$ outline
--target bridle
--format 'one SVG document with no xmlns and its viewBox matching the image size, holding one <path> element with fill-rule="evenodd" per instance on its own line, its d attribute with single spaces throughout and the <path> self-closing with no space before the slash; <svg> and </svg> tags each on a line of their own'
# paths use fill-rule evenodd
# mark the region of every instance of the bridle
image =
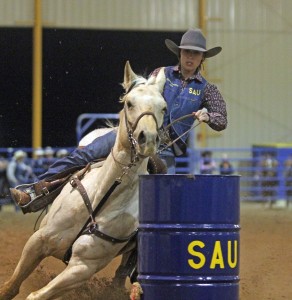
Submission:
<svg viewBox="0 0 292 300">
<path fill-rule="evenodd" d="M 158 133 L 159 131 L 158 122 L 156 117 L 154 113 L 150 111 L 146 111 L 140 114 L 137 118 L 133 124 L 130 123 L 128 117 L 128 109 L 126 104 L 125 102 L 124 109 L 125 122 L 127 131 L 128 139 L 130 143 L 131 147 L 131 161 L 132 163 L 135 159 L 139 161 L 139 156 L 142 157 L 146 157 L 137 152 L 138 141 L 135 139 L 134 134 L 139 122 L 143 117 L 148 115 L 153 117 L 154 120 L 156 124 L 156 129 Z"/>
<path fill-rule="evenodd" d="M 137 147 L 138 143 L 136 139 L 134 138 L 133 134 L 141 118 L 146 115 L 152 115 L 156 123 L 156 127 L 159 133 L 160 139 L 164 142 L 165 146 L 161 149 L 157 150 L 157 154 L 161 154 L 165 150 L 170 147 L 174 144 L 180 139 L 192 130 L 201 124 L 201 122 L 194 124 L 187 130 L 179 136 L 174 140 L 171 140 L 169 133 L 169 128 L 174 124 L 180 121 L 193 116 L 193 114 L 188 114 L 176 119 L 165 127 L 158 128 L 158 123 L 154 113 L 149 111 L 144 112 L 140 115 L 132 126 L 131 125 L 128 120 L 126 103 L 126 99 L 125 101 L 124 110 L 126 126 L 128 135 L 128 138 L 130 142 L 132 151 L 134 156 L 131 160 L 133 163 L 132 159 L 139 159 L 139 156 L 137 152 Z M 134 80 L 126 92 L 123 97 L 130 93 L 131 90 L 140 85 L 145 83 L 144 79 L 139 78 L 136 80 Z"/>
<path fill-rule="evenodd" d="M 150 111 L 146 111 L 140 114 L 137 118 L 133 124 L 129 122 L 128 113 L 127 101 L 128 100 L 124 99 L 121 100 L 124 101 L 124 109 L 123 107 L 125 123 L 128 137 L 131 147 L 131 160 L 130 164 L 132 164 L 138 161 L 139 161 L 139 157 L 141 157 L 146 158 L 142 154 L 138 153 L 137 147 L 139 142 L 135 139 L 134 134 L 139 122 L 143 117 L 148 115 L 152 116 L 156 124 L 156 129 L 158 133 L 159 131 L 158 122 L 156 117 L 154 113 Z M 130 86 L 127 91 L 123 96 L 123 98 L 124 98 L 135 88 L 143 84 L 145 84 L 145 80 L 139 80 L 140 79 L 133 81 L 133 82 Z M 113 157 L 114 157 L 112 152 L 111 152 Z M 115 157 L 114 160 L 116 161 Z"/>
<path fill-rule="evenodd" d="M 193 116 L 193 114 L 188 114 L 176 119 L 165 127 L 159 128 L 157 120 L 153 112 L 147 111 L 142 113 L 132 125 L 130 123 L 128 120 L 127 112 L 126 99 L 125 101 L 124 110 L 126 126 L 128 135 L 128 138 L 130 142 L 132 151 L 131 152 L 131 164 L 135 159 L 139 159 L 139 156 L 137 150 L 138 141 L 134 138 L 133 134 L 141 118 L 146 115 L 152 115 L 156 123 L 156 129 L 158 130 L 160 139 L 164 141 L 165 146 L 157 151 L 157 154 L 161 154 L 165 150 L 170 147 L 174 144 L 185 135 L 195 128 L 201 124 L 201 122 L 194 124 L 187 130 L 175 139 L 173 141 L 169 136 L 169 128 L 174 124 L 180 121 Z M 145 83 L 134 81 L 124 95 L 124 97 L 133 89 L 138 86 Z"/>
</svg>

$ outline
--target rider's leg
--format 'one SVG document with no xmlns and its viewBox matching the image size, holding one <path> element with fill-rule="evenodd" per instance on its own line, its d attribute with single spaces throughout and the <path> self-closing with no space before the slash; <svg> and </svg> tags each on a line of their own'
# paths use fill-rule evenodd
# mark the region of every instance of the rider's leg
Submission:
<svg viewBox="0 0 292 300">
<path fill-rule="evenodd" d="M 102 136 L 97 138 L 90 144 L 83 148 L 77 148 L 69 155 L 56 161 L 49 169 L 47 172 L 39 176 L 40 181 L 31 185 L 27 186 L 23 189 L 15 189 L 17 188 L 10 189 L 11 195 L 13 199 L 16 203 L 20 205 L 24 205 L 28 203 L 32 200 L 32 197 L 36 197 L 43 194 L 44 190 L 46 195 L 46 193 L 52 191 L 56 186 L 56 181 L 51 181 L 49 180 L 51 177 L 71 168 L 78 166 L 84 166 L 90 162 L 100 158 L 104 158 L 108 156 L 109 153 L 115 142 L 116 136 L 116 132 L 117 131 L 113 130 L 108 133 Z"/>
<path fill-rule="evenodd" d="M 83 148 L 76 148 L 72 153 L 65 157 L 58 160 L 50 166 L 47 172 L 39 176 L 39 179 L 45 179 L 50 177 L 54 175 L 71 167 L 87 165 L 88 163 L 100 158 L 106 158 L 110 152 L 115 142 L 116 136 L 116 132 L 113 128 L 113 130 L 109 132 L 104 135 L 97 138 L 90 144 Z"/>
</svg>

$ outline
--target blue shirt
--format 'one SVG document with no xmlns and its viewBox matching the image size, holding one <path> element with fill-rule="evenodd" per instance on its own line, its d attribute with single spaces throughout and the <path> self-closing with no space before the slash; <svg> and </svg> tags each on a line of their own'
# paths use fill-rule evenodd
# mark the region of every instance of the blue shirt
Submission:
<svg viewBox="0 0 292 300">
<path fill-rule="evenodd" d="M 227 118 L 226 105 L 224 99 L 215 85 L 210 83 L 198 72 L 192 77 L 185 80 L 182 76 L 178 66 L 169 66 L 165 68 L 166 82 L 164 88 L 163 95 L 167 103 L 168 108 L 164 120 L 164 127 L 178 118 L 185 115 L 190 114 L 204 108 L 208 110 L 210 120 L 207 124 L 213 129 L 219 132 L 227 127 Z M 171 126 L 170 136 L 173 140 L 189 129 L 195 121 L 193 117 L 191 117 L 178 122 Z M 182 152 L 185 152 L 186 148 L 186 140 L 188 135 L 186 133 L 177 143 Z M 151 75 L 156 77 L 161 68 L 157 68 Z"/>
</svg>

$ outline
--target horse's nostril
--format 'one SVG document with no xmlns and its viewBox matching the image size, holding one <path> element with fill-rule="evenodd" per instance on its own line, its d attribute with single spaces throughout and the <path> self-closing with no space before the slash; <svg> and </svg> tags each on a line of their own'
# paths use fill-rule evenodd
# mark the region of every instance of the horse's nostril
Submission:
<svg viewBox="0 0 292 300">
<path fill-rule="evenodd" d="M 144 131 L 141 131 L 138 137 L 138 144 L 140 144 L 140 145 L 145 143 L 146 141 L 146 140 L 145 136 Z"/>
<path fill-rule="evenodd" d="M 160 144 L 160 136 L 159 138 L 158 134 L 145 133 L 144 131 L 141 131 L 138 136 L 137 141 L 140 146 L 152 143 L 153 144 Z"/>
</svg>

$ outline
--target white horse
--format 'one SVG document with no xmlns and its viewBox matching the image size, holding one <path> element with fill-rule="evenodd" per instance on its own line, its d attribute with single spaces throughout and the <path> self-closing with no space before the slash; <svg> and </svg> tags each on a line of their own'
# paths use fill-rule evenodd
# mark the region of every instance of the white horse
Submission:
<svg viewBox="0 0 292 300">
<path fill-rule="evenodd" d="M 18 293 L 22 283 L 32 272 L 45 257 L 52 256 L 58 259 L 63 259 L 64 255 L 73 242 L 72 255 L 66 268 L 56 277 L 44 287 L 32 293 L 25 299 L 30 300 L 37 300 L 55 299 L 70 290 L 78 287 L 87 281 L 90 277 L 110 263 L 120 253 L 127 243 L 126 238 L 136 231 L 138 224 L 138 174 L 147 174 L 147 164 L 149 156 L 155 154 L 159 146 L 159 140 L 158 129 L 162 126 L 166 103 L 161 94 L 165 81 L 163 68 L 153 83 L 135 74 L 127 61 L 125 66 L 124 81 L 125 94 L 121 101 L 125 105 L 120 114 L 120 123 L 117 129 L 117 138 L 111 153 L 100 168 L 94 168 L 89 171 L 82 180 L 82 184 L 86 190 L 93 209 L 97 207 L 116 180 L 121 182 L 109 196 L 95 217 L 99 233 L 112 237 L 113 241 L 107 240 L 92 234 L 83 234 L 79 236 L 79 232 L 88 219 L 89 213 L 78 190 L 68 183 L 53 203 L 48 213 L 43 220 L 38 231 L 31 236 L 25 246 L 17 266 L 12 276 L 3 286 L 0 290 L 0 300 L 13 299 Z M 115 239 L 126 240 L 116 244 Z"/>
</svg>

